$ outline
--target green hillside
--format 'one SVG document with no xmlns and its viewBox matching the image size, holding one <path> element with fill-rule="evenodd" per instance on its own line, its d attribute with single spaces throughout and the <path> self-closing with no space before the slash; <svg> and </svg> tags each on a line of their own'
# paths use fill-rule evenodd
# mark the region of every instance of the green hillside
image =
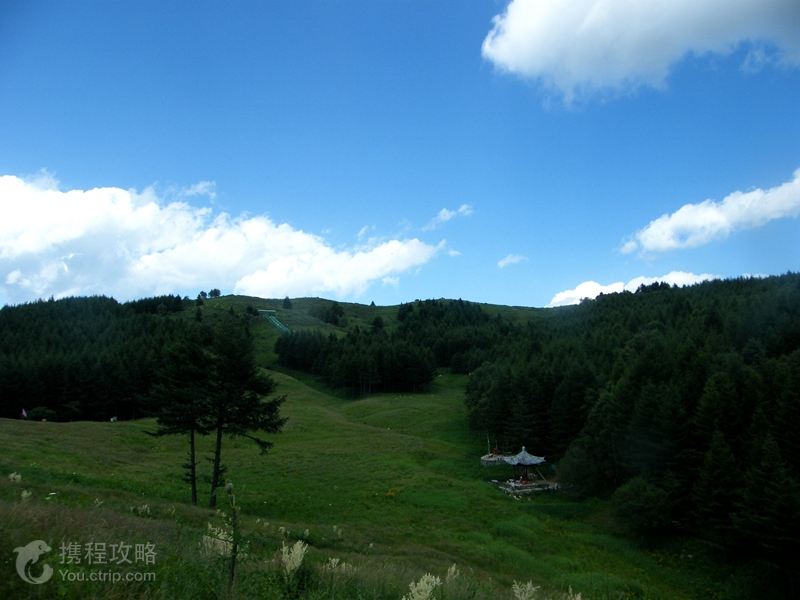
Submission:
<svg viewBox="0 0 800 600">
<path fill-rule="evenodd" d="M 236 295 L 230 295 L 206 300 L 200 309 L 206 317 L 213 318 L 216 313 L 233 310 L 237 313 L 245 313 L 249 307 L 255 310 L 275 310 L 277 318 L 293 331 L 314 330 L 340 335 L 355 328 L 369 329 L 373 320 L 377 317 L 382 318 L 390 332 L 397 327 L 397 316 L 399 305 L 387 306 L 374 306 L 356 303 L 338 302 L 344 312 L 344 322 L 342 326 L 333 325 L 325 322 L 316 316 L 332 304 L 331 300 L 319 298 L 301 298 L 291 299 L 291 309 L 283 308 L 283 299 L 267 299 Z M 254 335 L 259 361 L 264 365 L 275 366 L 277 358 L 274 352 L 274 346 L 281 332 L 264 319 L 259 319 L 251 329 Z M 527 322 L 531 317 L 546 318 L 558 311 L 527 307 L 517 307 L 488 304 L 477 304 L 490 316 L 500 315 L 512 322 L 520 324 Z M 183 316 L 187 318 L 191 317 L 194 313 L 188 309 Z"/>
<path fill-rule="evenodd" d="M 690 542 L 662 547 L 643 547 L 615 533 L 606 503 L 599 501 L 574 502 L 555 495 L 524 502 L 505 496 L 486 481 L 506 474 L 481 467 L 478 462 L 486 441 L 468 431 L 463 400 L 464 376 L 438 375 L 431 393 L 410 395 L 385 394 L 352 401 L 326 395 L 285 374 L 273 373 L 287 399 L 283 412 L 290 419 L 284 432 L 273 437 L 275 448 L 264 458 L 245 440 L 227 441 L 225 458 L 229 477 L 235 484 L 245 530 L 251 538 L 250 557 L 242 563 L 237 584 L 237 597 L 281 597 L 272 559 L 282 540 L 306 539 L 310 544 L 309 564 L 319 564 L 334 556 L 357 566 L 355 574 L 335 596 L 311 573 L 305 597 L 400 598 L 412 580 L 428 571 L 443 576 L 450 565 L 456 563 L 465 582 L 446 597 L 512 598 L 511 582 L 531 580 L 551 597 L 572 587 L 586 598 L 746 598 L 754 567 L 722 567 L 711 560 L 711 550 Z M 208 522 L 219 522 L 212 511 L 188 505 L 188 489 L 179 477 L 186 444 L 180 437 L 152 438 L 145 433 L 155 428 L 154 421 L 50 423 L 0 419 L 0 522 L 0 546 L 9 550 L 39 538 L 57 550 L 62 541 L 119 540 L 157 544 L 156 583 L 112 585 L 49 582 L 39 587 L 23 583 L 14 572 L 13 554 L 5 553 L 0 581 L 0 597 L 158 597 L 216 597 L 222 588 L 223 566 L 197 549 Z M 220 298 L 219 307 L 252 299 Z M 203 440 L 202 453 L 210 452 L 210 440 Z M 21 481 L 7 479 L 9 473 L 19 473 Z"/>
<path fill-rule="evenodd" d="M 798 495 L 788 464 L 794 465 L 798 354 L 797 275 L 711 283 L 684 289 L 655 286 L 562 309 L 537 309 L 430 300 L 386 308 L 306 297 L 291 300 L 228 296 L 195 301 L 168 295 L 124 303 L 103 296 L 40 302 L 0 309 L 0 406 L 4 416 L 17 417 L 27 406 L 29 419 L 0 419 L 0 544 L 7 548 L 0 597 L 128 598 L 401 598 L 425 572 L 442 577 L 455 565 L 462 575 L 441 585 L 431 600 L 470 598 L 712 598 L 788 597 L 787 565 L 736 541 L 750 539 L 792 543 Z M 222 373 L 237 372 L 212 360 L 166 394 L 158 391 L 170 364 L 192 364 L 204 352 L 217 353 L 236 330 L 253 343 L 257 365 L 275 377 L 288 423 L 265 457 L 246 438 L 225 439 L 222 460 L 235 490 L 246 548 L 231 592 L 226 591 L 226 564 L 206 535 L 229 519 L 207 509 L 213 436 L 199 438 L 200 507 L 192 507 L 184 474 L 188 445 L 184 436 L 153 437 L 159 408 L 187 405 L 184 397 L 220 396 Z M 47 563 L 58 566 L 62 544 L 122 541 L 157 544 L 156 580 L 116 586 L 56 580 L 36 587 L 17 577 L 14 552 L 35 539 L 50 547 Z M 490 482 L 512 474 L 479 466 L 488 436 L 507 451 L 523 445 L 553 460 L 544 473 L 560 482 L 562 492 L 522 500 L 506 496 Z M 310 552 L 296 578 L 285 579 L 277 558 L 283 545 L 307 541 Z M 269 310 L 294 334 L 286 336 L 259 311 Z M 643 480 L 628 457 L 648 459 Z M 732 524 L 745 524 L 749 538 L 729 536 Z M 515 582 L 541 586 L 535 594 L 511 589 Z M 353 566 L 337 571 L 322 567 L 332 558 Z M 92 566 L 72 564 L 71 575 L 93 573 Z M 249 357 L 249 341 L 229 356 Z M 362 375 L 375 388 L 352 386 Z M 751 525 L 769 524 L 766 534 Z"/>
</svg>

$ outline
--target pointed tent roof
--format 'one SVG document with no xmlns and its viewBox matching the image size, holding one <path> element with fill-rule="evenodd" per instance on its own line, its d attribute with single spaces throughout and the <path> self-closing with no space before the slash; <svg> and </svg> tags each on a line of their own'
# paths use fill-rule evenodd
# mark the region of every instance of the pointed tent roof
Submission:
<svg viewBox="0 0 800 600">
<path fill-rule="evenodd" d="M 545 458 L 529 454 L 523 445 L 521 452 L 515 455 L 509 457 L 505 457 L 505 462 L 512 465 L 533 466 L 538 465 L 545 462 Z"/>
</svg>

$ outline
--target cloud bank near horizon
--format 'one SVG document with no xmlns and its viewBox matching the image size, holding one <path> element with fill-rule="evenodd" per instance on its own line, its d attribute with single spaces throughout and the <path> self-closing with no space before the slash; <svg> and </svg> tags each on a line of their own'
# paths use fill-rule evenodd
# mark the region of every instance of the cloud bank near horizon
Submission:
<svg viewBox="0 0 800 600">
<path fill-rule="evenodd" d="M 673 271 L 664 275 L 653 277 L 640 276 L 632 279 L 626 283 L 621 281 L 604 285 L 592 280 L 582 282 L 574 288 L 556 293 L 546 307 L 554 307 L 578 304 L 582 299 L 593 299 L 602 294 L 619 293 L 625 291 L 635 292 L 641 285 L 650 285 L 654 283 L 665 283 L 682 287 L 720 278 L 718 276 L 706 273 L 698 274 L 680 271 Z"/>
<path fill-rule="evenodd" d="M 558 91 L 568 102 L 579 95 L 607 90 L 623 91 L 643 86 L 663 88 L 672 66 L 687 56 L 728 55 L 744 45 L 749 49 L 741 68 L 749 72 L 771 65 L 800 67 L 800 38 L 797 34 L 797 24 L 800 20 L 800 4 L 795 0 L 680 0 L 638 2 L 629 0 L 511 0 L 503 13 L 494 17 L 493 26 L 482 44 L 482 55 L 499 69 L 543 84 L 545 88 Z"/>
<path fill-rule="evenodd" d="M 444 248 L 444 241 L 434 246 L 417 239 L 390 239 L 367 247 L 335 248 L 323 238 L 284 223 L 277 224 L 267 216 L 236 216 L 189 204 L 185 198 L 206 196 L 212 200 L 216 192 L 213 182 L 202 181 L 166 198 L 151 187 L 140 191 L 109 187 L 62 191 L 53 176 L 43 173 L 30 180 L 11 175 L 0 176 L 0 302 L 15 303 L 39 298 L 91 294 L 109 294 L 121 299 L 164 293 L 185 293 L 214 287 L 246 295 L 273 297 L 330 294 L 339 297 L 363 294 L 374 282 L 397 279 L 398 275 L 426 264 Z"/>
</svg>

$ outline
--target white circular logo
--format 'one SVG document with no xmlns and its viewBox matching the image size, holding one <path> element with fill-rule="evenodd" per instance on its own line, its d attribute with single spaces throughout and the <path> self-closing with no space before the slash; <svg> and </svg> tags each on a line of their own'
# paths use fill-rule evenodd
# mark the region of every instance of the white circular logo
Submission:
<svg viewBox="0 0 800 600">
<path fill-rule="evenodd" d="M 39 559 L 44 554 L 52 550 L 43 540 L 35 540 L 23 546 L 13 549 L 18 555 L 16 561 L 16 569 L 20 577 L 29 584 L 43 584 L 50 580 L 53 574 L 53 569 L 48 564 L 41 564 L 42 571 L 40 575 L 34 576 L 31 571 L 32 567 Z"/>
</svg>

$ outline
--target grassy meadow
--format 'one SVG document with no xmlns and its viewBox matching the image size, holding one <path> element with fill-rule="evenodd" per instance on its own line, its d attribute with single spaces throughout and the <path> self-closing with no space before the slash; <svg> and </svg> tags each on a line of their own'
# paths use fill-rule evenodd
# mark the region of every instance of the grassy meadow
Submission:
<svg viewBox="0 0 800 600">
<path fill-rule="evenodd" d="M 309 544 L 302 581 L 288 596 L 315 598 L 401 598 L 410 582 L 429 572 L 443 577 L 452 564 L 459 566 L 461 584 L 440 589 L 447 598 L 513 598 L 512 582 L 531 581 L 542 588 L 535 597 L 561 597 L 571 588 L 586 598 L 744 598 L 757 566 L 724 566 L 713 559 L 713 550 L 693 541 L 646 548 L 618 532 L 606 501 L 575 502 L 555 493 L 526 501 L 507 497 L 488 482 L 508 474 L 481 466 L 478 461 L 487 441 L 467 429 L 463 401 L 464 377 L 441 373 L 429 393 L 413 395 L 383 394 L 356 400 L 340 398 L 283 373 L 272 372 L 287 399 L 282 412 L 290 419 L 283 433 L 272 436 L 275 446 L 265 457 L 246 439 L 225 440 L 223 458 L 240 507 L 242 528 L 250 546 L 240 565 L 233 597 L 282 597 L 287 588 L 273 559 L 283 543 L 302 539 Z M 207 479 L 201 483 L 201 506 L 190 506 L 188 485 L 180 479 L 187 443 L 182 437 L 150 437 L 155 421 L 50 423 L 0 420 L 0 547 L 3 551 L 0 597 L 211 598 L 226 596 L 222 559 L 200 553 L 200 544 L 208 523 L 221 524 L 218 515 L 202 506 L 207 503 Z M 53 549 L 48 560 L 56 569 L 61 542 L 118 541 L 156 544 L 155 582 L 91 583 L 59 581 L 59 574 L 42 586 L 29 585 L 16 576 L 12 549 L 35 539 L 42 539 Z M 332 556 L 356 567 L 336 581 L 319 567 Z M 211 454 L 211 439 L 201 439 L 201 456 Z M 7 478 L 12 471 L 22 476 L 20 482 Z M 201 472 L 210 470 L 201 458 Z"/>
</svg>

